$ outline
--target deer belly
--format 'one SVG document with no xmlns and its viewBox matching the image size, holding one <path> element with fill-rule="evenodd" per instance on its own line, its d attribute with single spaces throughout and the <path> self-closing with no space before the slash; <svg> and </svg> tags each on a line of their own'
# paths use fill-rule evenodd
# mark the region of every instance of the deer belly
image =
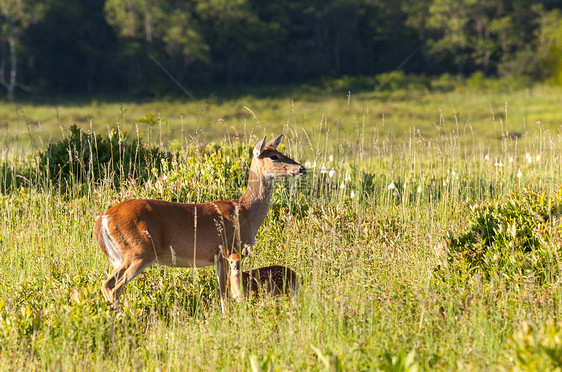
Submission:
<svg viewBox="0 0 562 372">
<path fill-rule="evenodd" d="M 180 267 L 202 267 L 212 265 L 214 265 L 214 259 L 189 258 L 179 256 L 169 255 L 164 255 L 162 256 L 158 256 L 156 260 L 156 264 L 163 266 Z"/>
</svg>

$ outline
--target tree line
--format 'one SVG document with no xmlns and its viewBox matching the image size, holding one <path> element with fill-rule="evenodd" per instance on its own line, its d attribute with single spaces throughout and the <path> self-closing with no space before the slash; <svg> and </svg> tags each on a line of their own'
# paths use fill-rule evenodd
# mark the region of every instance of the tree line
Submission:
<svg viewBox="0 0 562 372">
<path fill-rule="evenodd" d="M 173 92 L 171 77 L 186 86 L 206 88 L 219 85 L 272 84 L 298 82 L 325 77 L 349 75 L 369 75 L 399 69 L 412 73 L 439 74 L 443 73 L 468 74 L 478 71 L 494 76 L 525 76 L 535 79 L 550 79 L 562 85 L 562 6 L 558 0 L 531 1 L 526 0 L 147 0 L 0 0 L 0 83 L 10 101 L 20 92 L 59 94 L 123 93 L 146 96 Z"/>
</svg>

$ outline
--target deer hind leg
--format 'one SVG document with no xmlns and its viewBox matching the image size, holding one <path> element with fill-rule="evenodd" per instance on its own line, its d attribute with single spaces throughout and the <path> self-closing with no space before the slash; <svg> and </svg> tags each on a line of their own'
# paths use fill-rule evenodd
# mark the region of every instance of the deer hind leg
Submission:
<svg viewBox="0 0 562 372">
<path fill-rule="evenodd" d="M 121 266 L 117 267 L 109 276 L 106 281 L 102 285 L 101 289 L 104 297 L 107 302 L 111 303 L 115 303 L 114 296 L 114 292 L 113 292 L 115 285 L 118 280 L 120 276 L 122 276 L 124 272 L 127 268 L 125 261 Z"/>
<path fill-rule="evenodd" d="M 114 305 L 117 304 L 120 291 L 144 269 L 154 263 L 153 259 L 149 260 L 136 258 L 132 260 L 125 260 L 122 265 L 112 272 L 106 281 L 102 284 L 102 292 L 106 300 Z"/>
</svg>

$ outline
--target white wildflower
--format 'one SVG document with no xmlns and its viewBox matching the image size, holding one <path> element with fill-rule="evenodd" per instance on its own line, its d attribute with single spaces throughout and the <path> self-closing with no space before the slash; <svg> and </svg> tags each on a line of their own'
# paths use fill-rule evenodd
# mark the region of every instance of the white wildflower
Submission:
<svg viewBox="0 0 562 372">
<path fill-rule="evenodd" d="M 523 174 L 520 168 L 517 173 L 517 177 L 520 178 L 524 175 Z"/>
<path fill-rule="evenodd" d="M 422 189 L 423 190 L 421 185 L 419 185 L 417 189 L 417 193 L 422 193 Z"/>
<path fill-rule="evenodd" d="M 527 152 L 526 157 L 528 163 L 532 163 L 533 160 L 530 154 L 528 153 Z"/>
<path fill-rule="evenodd" d="M 334 169 L 332 169 L 334 168 L 330 169 L 328 176 L 331 178 L 333 178 L 335 174 L 336 173 Z"/>
<path fill-rule="evenodd" d="M 497 159 L 494 165 L 497 167 L 503 167 L 503 164 L 501 160 L 498 161 Z"/>
<path fill-rule="evenodd" d="M 334 161 L 334 159 L 333 155 L 329 155 L 329 161 L 332 162 Z"/>
<path fill-rule="evenodd" d="M 340 189 L 345 189 L 345 187 L 346 187 L 344 182 L 343 181 L 340 185 Z"/>
<path fill-rule="evenodd" d="M 490 159 L 489 154 L 486 154 L 484 158 L 484 160 L 489 161 Z"/>
<path fill-rule="evenodd" d="M 350 198 L 353 199 L 355 196 L 355 192 L 352 190 L 350 194 Z"/>
<path fill-rule="evenodd" d="M 539 155 L 536 156 L 536 161 L 539 162 L 541 158 L 541 156 Z"/>
<path fill-rule="evenodd" d="M 387 190 L 395 190 L 396 188 L 395 184 L 393 183 L 395 182 L 392 182 L 388 185 Z"/>
</svg>

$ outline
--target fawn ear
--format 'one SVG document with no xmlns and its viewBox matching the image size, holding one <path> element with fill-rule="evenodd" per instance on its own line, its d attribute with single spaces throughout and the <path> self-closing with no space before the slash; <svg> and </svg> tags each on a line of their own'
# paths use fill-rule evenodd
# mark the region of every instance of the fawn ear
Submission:
<svg viewBox="0 0 562 372">
<path fill-rule="evenodd" d="M 278 146 L 283 136 L 283 134 L 280 134 L 278 137 L 268 142 L 266 146 L 268 146 L 272 147 L 276 149 Z"/>
<path fill-rule="evenodd" d="M 228 256 L 229 256 L 227 251 L 223 245 L 219 245 L 219 251 L 223 258 L 228 258 Z"/>
<path fill-rule="evenodd" d="M 253 156 L 257 158 L 263 151 L 265 147 L 266 139 L 266 137 L 265 137 L 257 143 L 253 150 Z"/>
</svg>

